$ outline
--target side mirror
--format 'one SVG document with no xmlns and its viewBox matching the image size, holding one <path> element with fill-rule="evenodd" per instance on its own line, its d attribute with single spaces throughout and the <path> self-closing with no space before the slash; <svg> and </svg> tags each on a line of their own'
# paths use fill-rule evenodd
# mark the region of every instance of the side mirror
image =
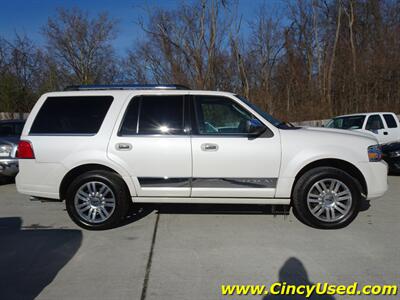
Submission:
<svg viewBox="0 0 400 300">
<path fill-rule="evenodd" d="M 246 130 L 249 136 L 256 137 L 260 135 L 266 131 L 267 129 L 267 127 L 258 120 L 256 119 L 246 120 Z"/>
</svg>

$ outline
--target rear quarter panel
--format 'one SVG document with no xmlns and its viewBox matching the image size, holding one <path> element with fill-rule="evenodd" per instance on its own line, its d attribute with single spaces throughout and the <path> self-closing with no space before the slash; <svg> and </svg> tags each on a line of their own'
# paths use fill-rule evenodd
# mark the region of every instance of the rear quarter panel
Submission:
<svg viewBox="0 0 400 300">
<path fill-rule="evenodd" d="M 132 183 L 130 181 L 126 181 L 128 177 L 126 170 L 109 160 L 106 152 L 111 133 L 115 125 L 115 121 L 120 112 L 122 105 L 128 97 L 126 93 L 113 93 L 114 100 L 110 107 L 98 132 L 96 135 L 30 135 L 29 132 L 35 117 L 48 96 L 75 96 L 73 92 L 69 93 L 63 92 L 59 93 L 44 94 L 37 102 L 30 114 L 24 127 L 22 134 L 21 139 L 30 141 L 33 147 L 35 156 L 35 160 L 21 160 L 20 165 L 20 172 L 17 177 L 17 181 L 18 189 L 25 193 L 29 191 L 31 195 L 46 193 L 48 197 L 53 198 L 58 197 L 60 183 L 68 171 L 78 166 L 91 163 L 104 165 L 115 170 L 124 178 L 131 192 L 135 193 Z M 111 95 L 104 92 L 89 92 L 91 94 L 79 93 L 79 96 L 106 95 Z"/>
</svg>

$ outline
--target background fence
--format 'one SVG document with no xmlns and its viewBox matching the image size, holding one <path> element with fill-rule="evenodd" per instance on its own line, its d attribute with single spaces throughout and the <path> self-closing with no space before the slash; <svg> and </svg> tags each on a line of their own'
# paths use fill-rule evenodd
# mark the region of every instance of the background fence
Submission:
<svg viewBox="0 0 400 300">
<path fill-rule="evenodd" d="M 329 119 L 325 119 L 321 120 L 312 120 L 296 122 L 292 122 L 294 125 L 299 126 L 306 126 L 317 127 L 321 127 L 322 125 L 327 123 Z"/>
<path fill-rule="evenodd" d="M 28 117 L 29 113 L 16 113 L 0 112 L 0 120 L 18 119 L 26 119 Z"/>
</svg>

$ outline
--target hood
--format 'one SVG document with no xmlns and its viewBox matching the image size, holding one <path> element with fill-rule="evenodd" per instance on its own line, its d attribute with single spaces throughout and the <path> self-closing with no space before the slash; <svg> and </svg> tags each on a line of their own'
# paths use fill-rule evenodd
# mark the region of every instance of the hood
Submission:
<svg viewBox="0 0 400 300">
<path fill-rule="evenodd" d="M 325 133 L 329 134 L 329 133 L 345 135 L 346 136 L 354 136 L 367 138 L 374 141 L 377 145 L 379 143 L 377 138 L 372 134 L 374 133 L 367 133 L 349 130 L 341 129 L 330 128 L 320 127 L 303 127 L 302 129 L 306 131 L 315 132 Z"/>
</svg>

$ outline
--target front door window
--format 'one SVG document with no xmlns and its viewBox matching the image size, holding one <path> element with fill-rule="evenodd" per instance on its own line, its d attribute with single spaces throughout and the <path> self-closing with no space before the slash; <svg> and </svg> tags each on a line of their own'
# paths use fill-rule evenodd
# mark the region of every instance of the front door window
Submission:
<svg viewBox="0 0 400 300">
<path fill-rule="evenodd" d="M 251 114 L 235 102 L 227 98 L 211 96 L 196 96 L 195 102 L 196 104 L 196 112 L 197 118 L 198 134 L 203 135 L 242 135 L 247 134 L 246 123 L 250 120 L 255 118 Z"/>
</svg>

